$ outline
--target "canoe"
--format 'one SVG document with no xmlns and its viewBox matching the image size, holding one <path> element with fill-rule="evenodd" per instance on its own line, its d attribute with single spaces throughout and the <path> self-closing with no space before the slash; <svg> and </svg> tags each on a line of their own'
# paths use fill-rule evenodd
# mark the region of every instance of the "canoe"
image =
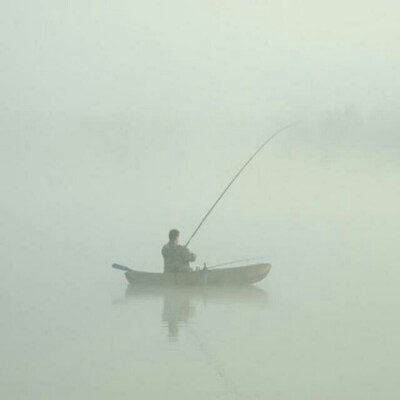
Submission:
<svg viewBox="0 0 400 400">
<path fill-rule="evenodd" d="M 223 268 L 212 270 L 205 269 L 191 272 L 171 273 L 154 273 L 150 272 L 136 271 L 114 263 L 113 267 L 127 271 L 125 274 L 126 278 L 130 284 L 165 286 L 191 286 L 214 285 L 247 285 L 255 283 L 265 278 L 271 269 L 271 265 L 267 263 L 256 264 L 231 268 Z"/>
</svg>

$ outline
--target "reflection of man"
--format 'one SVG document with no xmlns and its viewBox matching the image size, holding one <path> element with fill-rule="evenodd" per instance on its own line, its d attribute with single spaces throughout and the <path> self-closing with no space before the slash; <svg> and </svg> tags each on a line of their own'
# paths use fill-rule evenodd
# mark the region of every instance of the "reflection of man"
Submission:
<svg viewBox="0 0 400 400">
<path fill-rule="evenodd" d="M 178 230 L 172 229 L 169 233 L 169 242 L 163 246 L 162 250 L 162 254 L 164 259 L 164 272 L 187 272 L 191 270 L 189 263 L 196 260 L 196 255 L 192 253 L 185 247 L 178 244 L 180 234 Z"/>
<path fill-rule="evenodd" d="M 182 288 L 178 288 L 174 287 L 172 291 L 165 290 L 164 297 L 163 320 L 168 328 L 168 335 L 170 340 L 174 341 L 178 340 L 180 325 L 188 321 L 194 314 L 194 307 L 190 303 L 190 292 Z"/>
</svg>

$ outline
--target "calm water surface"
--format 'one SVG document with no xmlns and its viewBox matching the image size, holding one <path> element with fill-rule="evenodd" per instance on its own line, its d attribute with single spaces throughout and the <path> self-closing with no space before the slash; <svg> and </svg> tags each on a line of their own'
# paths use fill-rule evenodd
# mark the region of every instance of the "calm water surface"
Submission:
<svg viewBox="0 0 400 400">
<path fill-rule="evenodd" d="M 264 198 L 255 198 L 257 210 L 237 209 L 235 195 L 191 244 L 200 261 L 215 262 L 265 254 L 272 267 L 270 274 L 256 286 L 228 289 L 164 290 L 129 288 L 122 273 L 110 268 L 114 262 L 149 271 L 161 270 L 160 250 L 166 235 L 156 220 L 138 220 L 139 211 L 129 205 L 129 210 L 110 209 L 108 203 L 90 202 L 88 197 L 75 199 L 66 192 L 54 191 L 50 197 L 15 184 L 12 195 L 3 197 L 0 283 L 1 352 L 0 398 L 13 399 L 183 399 L 398 399 L 400 323 L 398 317 L 400 265 L 398 251 L 399 216 L 398 211 L 399 171 L 383 170 L 375 175 L 370 175 L 322 172 L 319 180 L 310 172 L 303 191 L 287 193 L 293 198 L 278 197 L 285 189 L 277 179 L 277 189 Z M 296 184 L 297 176 L 293 175 L 289 188 Z M 327 175 L 331 181 L 323 187 Z"/>
<path fill-rule="evenodd" d="M 128 288 L 123 275 L 105 265 L 99 265 L 97 275 L 84 270 L 84 265 L 74 268 L 72 254 L 52 265 L 30 265 L 26 253 L 13 257 L 25 259 L 26 263 L 3 266 L 2 312 L 2 359 L 1 388 L 2 398 L 33 399 L 141 398 L 276 399 L 359 399 L 394 398 L 397 392 L 399 323 L 397 318 L 399 265 L 391 262 L 384 252 L 396 250 L 387 243 L 371 252 L 367 247 L 355 264 L 354 254 L 359 254 L 359 242 L 353 241 L 352 246 L 347 241 L 336 243 L 335 257 L 327 259 L 309 249 L 302 254 L 302 263 L 294 261 L 300 254 L 283 254 L 280 263 L 274 263 L 269 276 L 257 286 L 226 289 L 167 290 Z"/>
</svg>

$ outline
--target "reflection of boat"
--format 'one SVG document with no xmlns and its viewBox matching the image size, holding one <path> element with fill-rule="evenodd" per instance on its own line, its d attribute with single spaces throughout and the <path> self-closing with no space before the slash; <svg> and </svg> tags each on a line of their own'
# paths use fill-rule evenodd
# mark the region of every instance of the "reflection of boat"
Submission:
<svg viewBox="0 0 400 400">
<path fill-rule="evenodd" d="M 268 296 L 266 292 L 260 287 L 253 285 L 228 286 L 220 287 L 211 286 L 207 287 L 200 286 L 196 287 L 180 287 L 158 286 L 134 285 L 128 285 L 126 290 L 125 297 L 126 300 L 135 299 L 140 300 L 150 298 L 160 298 L 172 297 L 180 299 L 186 299 L 187 297 L 196 302 L 200 301 L 207 302 L 219 301 L 233 303 L 237 302 L 242 303 L 267 303 Z"/>
<path fill-rule="evenodd" d="M 125 294 L 125 301 L 132 300 L 136 302 L 156 298 L 163 302 L 162 320 L 167 328 L 170 340 L 175 341 L 178 339 L 180 327 L 184 326 L 196 316 L 196 310 L 202 304 L 204 306 L 223 303 L 224 305 L 235 304 L 235 308 L 239 306 L 251 303 L 264 307 L 268 304 L 268 297 L 266 292 L 258 286 L 248 285 L 218 287 L 214 286 L 181 287 L 141 285 L 128 285 Z"/>
<path fill-rule="evenodd" d="M 132 270 L 114 263 L 113 267 L 119 269 L 123 269 L 127 271 L 125 275 L 129 283 L 133 284 L 163 286 L 194 286 L 217 285 L 225 286 L 234 285 L 248 285 L 262 280 L 270 271 L 272 265 L 265 263 L 239 267 L 214 270 L 205 269 L 191 272 L 173 273 L 152 273 Z"/>
</svg>

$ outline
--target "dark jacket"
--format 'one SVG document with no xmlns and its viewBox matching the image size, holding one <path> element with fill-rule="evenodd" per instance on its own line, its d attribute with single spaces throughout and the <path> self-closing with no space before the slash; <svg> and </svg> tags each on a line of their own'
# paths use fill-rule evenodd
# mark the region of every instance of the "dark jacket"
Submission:
<svg viewBox="0 0 400 400">
<path fill-rule="evenodd" d="M 170 242 L 163 246 L 161 253 L 164 259 L 164 272 L 181 272 L 190 271 L 189 262 L 195 261 L 196 255 L 183 246 Z"/>
</svg>

